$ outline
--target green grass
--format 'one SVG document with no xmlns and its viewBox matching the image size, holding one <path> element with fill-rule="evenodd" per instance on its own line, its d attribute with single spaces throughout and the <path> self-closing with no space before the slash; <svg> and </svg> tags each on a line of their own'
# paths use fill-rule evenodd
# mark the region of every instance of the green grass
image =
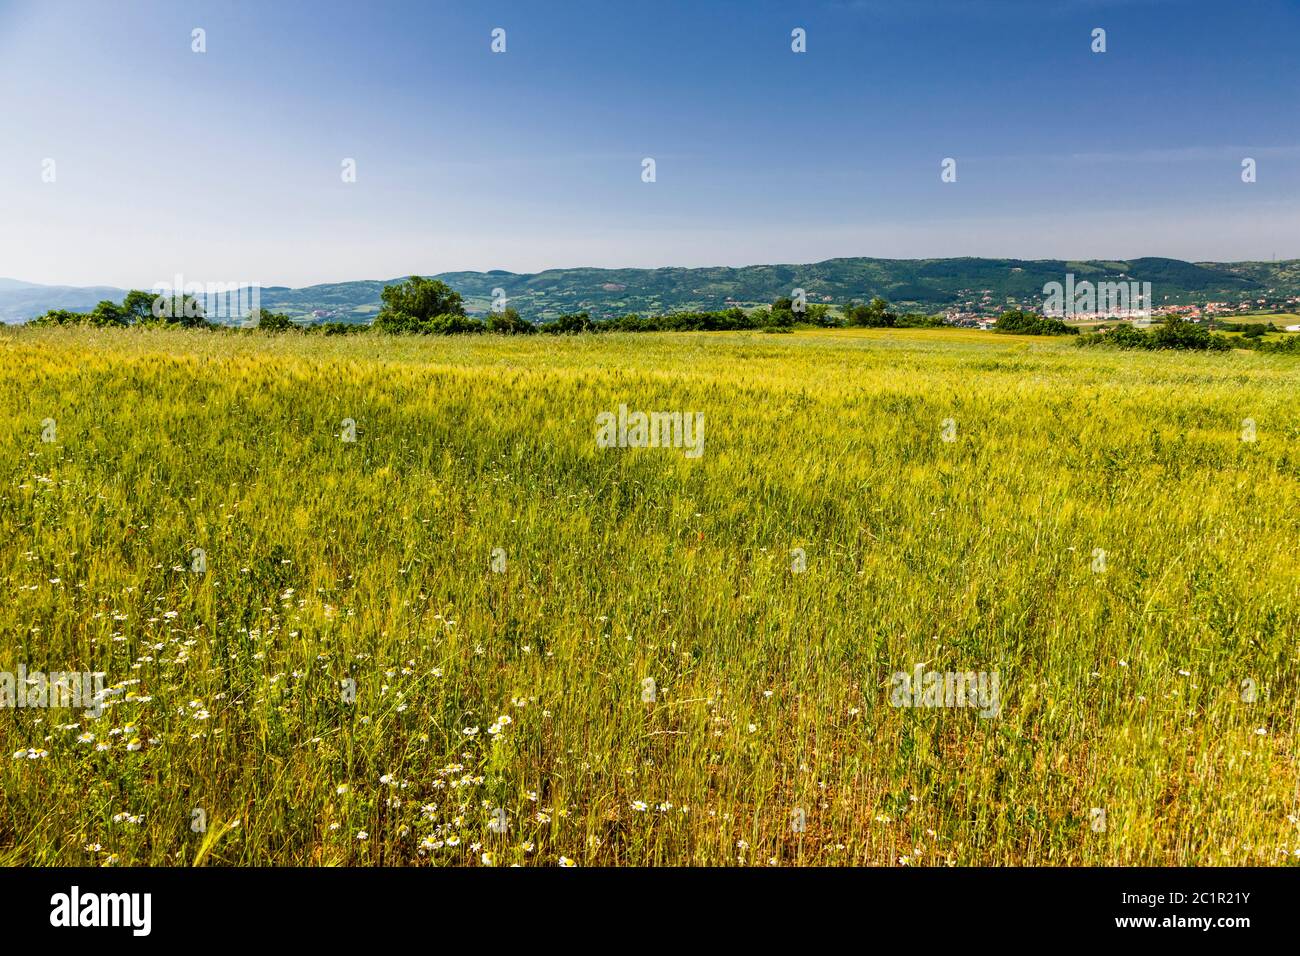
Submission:
<svg viewBox="0 0 1300 956">
<path fill-rule="evenodd" d="M 100 670 L 123 691 L 99 719 L 74 710 L 0 710 L 0 862 L 39 864 L 466 864 L 495 863 L 664 864 L 1278 864 L 1297 861 L 1297 641 L 1300 636 L 1300 363 L 1284 356 L 1087 352 L 1062 339 L 1026 339 L 953 330 L 409 339 L 9 328 L 1 332 L 0 669 Z M 618 407 L 705 412 L 705 453 L 696 461 L 673 449 L 598 449 L 594 416 Z M 926 669 L 999 672 L 1001 714 L 890 706 L 891 674 Z M 496 807 L 508 813 L 507 835 L 487 827 Z M 193 549 L 206 551 L 207 573 L 191 571 Z M 341 441 L 343 419 L 356 420 L 356 442 Z M 794 548 L 806 552 L 806 572 L 791 572 Z"/>
<path fill-rule="evenodd" d="M 1272 323 L 1280 328 L 1290 325 L 1300 323 L 1300 315 L 1292 313 L 1243 313 L 1215 317 L 1219 321 L 1258 324 Z"/>
</svg>

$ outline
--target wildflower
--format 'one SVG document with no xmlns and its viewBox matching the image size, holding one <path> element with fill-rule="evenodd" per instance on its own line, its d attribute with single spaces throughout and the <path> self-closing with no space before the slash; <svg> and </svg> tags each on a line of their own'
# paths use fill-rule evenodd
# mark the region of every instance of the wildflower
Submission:
<svg viewBox="0 0 1300 956">
<path fill-rule="evenodd" d="M 637 800 L 632 802 L 632 810 L 639 812 L 644 812 L 648 809 L 648 805 L 643 801 Z"/>
<path fill-rule="evenodd" d="M 561 867 L 567 868 L 576 866 L 576 862 L 565 856 L 561 856 L 557 864 Z"/>
<path fill-rule="evenodd" d="M 357 832 L 356 837 L 357 841 L 367 841 L 369 836 L 367 831 L 362 830 Z"/>
</svg>

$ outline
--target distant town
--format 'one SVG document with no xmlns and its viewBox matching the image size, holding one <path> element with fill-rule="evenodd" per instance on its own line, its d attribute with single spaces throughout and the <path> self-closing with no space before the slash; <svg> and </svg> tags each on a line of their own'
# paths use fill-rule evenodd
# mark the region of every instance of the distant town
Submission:
<svg viewBox="0 0 1300 956">
<path fill-rule="evenodd" d="M 1068 317 L 1071 321 L 1089 324 L 1147 319 L 1158 320 L 1171 314 L 1212 328 L 1216 320 L 1230 321 L 1232 317 L 1273 314 L 1281 316 L 1293 316 L 1300 311 L 1300 295 L 1265 296 L 1234 301 L 1209 301 L 1201 303 L 1159 305 L 1152 308 L 1111 308 L 1085 312 L 1072 312 Z M 945 322 L 955 326 L 990 329 L 1003 311 L 1026 310 L 1049 314 L 1041 297 L 1025 300 L 1008 297 L 1001 303 L 994 303 L 991 290 L 960 290 L 966 299 L 944 313 Z M 1287 325 L 1287 331 L 1300 331 L 1300 325 Z"/>
</svg>

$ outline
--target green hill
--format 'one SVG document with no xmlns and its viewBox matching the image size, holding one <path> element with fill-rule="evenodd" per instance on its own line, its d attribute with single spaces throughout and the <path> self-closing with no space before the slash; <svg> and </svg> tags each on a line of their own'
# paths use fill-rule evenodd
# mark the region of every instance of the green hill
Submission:
<svg viewBox="0 0 1300 956">
<path fill-rule="evenodd" d="M 504 271 L 443 273 L 434 275 L 462 294 L 470 311 L 481 314 L 489 310 L 494 289 L 500 288 L 523 317 L 536 320 L 585 309 L 596 317 L 688 310 L 713 310 L 737 303 L 744 305 L 767 303 L 797 287 L 805 289 L 810 302 L 841 302 L 881 295 L 900 309 L 931 312 L 950 309 L 990 312 L 1007 305 L 1035 306 L 1041 303 L 1043 286 L 1073 273 L 1077 281 L 1150 281 L 1156 305 L 1282 297 L 1300 295 L 1300 259 L 1279 262 L 1195 263 L 1149 256 L 1129 261 L 1077 261 L 968 258 L 914 259 L 837 258 L 817 263 L 694 268 L 626 269 L 572 268 L 521 275 Z M 303 288 L 269 287 L 262 290 L 262 307 L 302 320 L 369 322 L 378 310 L 382 287 L 396 278 L 315 285 Z M 0 321 L 24 321 L 52 308 L 89 308 L 102 298 L 121 299 L 122 289 L 79 289 L 0 283 Z"/>
<path fill-rule="evenodd" d="M 881 295 L 900 308 L 931 312 L 946 309 L 987 309 L 1014 302 L 1027 305 L 1041 302 L 1044 283 L 1062 282 L 1069 271 L 1080 281 L 1150 281 L 1156 304 L 1215 300 L 1234 301 L 1273 292 L 1292 295 L 1300 293 L 1300 262 L 1215 264 L 1156 258 L 1112 262 L 965 258 L 916 260 L 842 258 L 806 265 L 785 264 L 730 267 L 638 269 L 555 269 L 533 274 L 460 272 L 433 275 L 463 294 L 471 311 L 487 312 L 494 287 L 503 289 L 511 305 L 527 318 L 536 319 L 585 310 L 599 317 L 636 313 L 718 309 L 728 305 L 768 303 L 800 286 L 813 302 L 841 302 Z M 345 321 L 366 321 L 377 310 L 383 282 L 366 281 L 289 289 L 264 289 L 264 303 L 273 310 Z"/>
</svg>

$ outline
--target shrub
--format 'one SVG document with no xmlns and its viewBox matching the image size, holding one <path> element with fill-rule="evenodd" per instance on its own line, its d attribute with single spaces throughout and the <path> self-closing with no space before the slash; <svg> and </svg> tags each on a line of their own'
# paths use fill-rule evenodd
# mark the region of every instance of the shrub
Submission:
<svg viewBox="0 0 1300 956">
<path fill-rule="evenodd" d="M 287 314 L 272 313 L 262 309 L 258 309 L 251 312 L 248 318 L 249 325 L 263 331 L 270 332 L 281 332 L 295 330 L 301 328 L 289 318 Z"/>
<path fill-rule="evenodd" d="M 1258 346 L 1259 352 L 1277 354 L 1300 354 L 1300 333 L 1292 333 L 1281 339 L 1273 341 L 1262 341 Z"/>
<path fill-rule="evenodd" d="M 1126 349 L 1208 351 L 1229 351 L 1232 347 L 1231 343 L 1225 336 L 1212 334 L 1204 328 L 1172 315 L 1152 331 L 1145 331 L 1124 323 L 1114 328 L 1082 336 L 1077 344 L 1084 346 L 1100 346 Z"/>
<path fill-rule="evenodd" d="M 1071 326 L 1060 320 L 1046 317 L 1030 311 L 1022 310 L 1009 310 L 1000 314 L 993 327 L 993 331 L 1006 334 L 1037 335 L 1079 335 L 1078 328 Z"/>
<path fill-rule="evenodd" d="M 531 323 L 523 319 L 514 308 L 506 308 L 502 313 L 491 313 L 486 324 L 487 331 L 500 334 L 532 334 L 537 331 L 536 327 Z"/>
<path fill-rule="evenodd" d="M 555 319 L 541 324 L 537 327 L 537 331 L 547 334 L 573 334 L 593 331 L 593 324 L 587 312 L 571 314 L 562 314 Z"/>
<path fill-rule="evenodd" d="M 866 306 L 851 301 L 844 307 L 845 325 L 856 327 L 894 327 L 897 322 L 897 316 L 892 312 L 888 311 L 888 302 L 879 296 L 875 296 Z"/>
</svg>

